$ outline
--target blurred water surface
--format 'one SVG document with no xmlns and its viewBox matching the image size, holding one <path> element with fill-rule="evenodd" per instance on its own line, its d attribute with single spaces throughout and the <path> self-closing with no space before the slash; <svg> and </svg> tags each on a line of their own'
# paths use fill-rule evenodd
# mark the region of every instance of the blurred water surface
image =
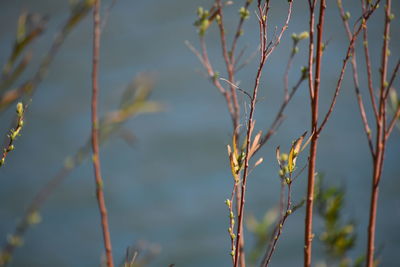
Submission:
<svg viewBox="0 0 400 267">
<path fill-rule="evenodd" d="M 120 139 L 113 139 L 100 151 L 115 259 L 122 261 L 127 247 L 141 240 L 159 244 L 162 249 L 150 266 L 166 266 L 174 262 L 178 266 L 229 266 L 228 215 L 223 201 L 229 196 L 232 184 L 225 148 L 230 141 L 231 125 L 223 98 L 203 76 L 200 64 L 183 43 L 186 39 L 197 45 L 197 36 L 193 23 L 197 6 L 207 6 L 213 1 L 156 0 L 140 1 L 119 0 L 112 10 L 102 37 L 101 78 L 101 114 L 117 107 L 125 85 L 139 72 L 148 71 L 155 73 L 157 82 L 152 99 L 166 104 L 165 112 L 142 116 L 129 121 L 126 126 L 138 137 L 133 149 Z M 46 78 L 39 87 L 30 106 L 22 136 L 17 140 L 16 149 L 7 159 L 7 163 L 0 173 L 0 233 L 3 242 L 35 193 L 62 165 L 64 158 L 73 153 L 87 140 L 90 129 L 91 20 L 89 16 L 73 31 L 56 57 Z M 43 222 L 28 232 L 24 245 L 16 251 L 12 266 L 98 266 L 103 249 L 91 164 L 86 163 L 75 171 L 50 199 L 42 211 Z M 346 75 L 342 91 L 332 118 L 320 139 L 318 168 L 330 183 L 347 188 L 346 217 L 355 219 L 358 224 L 359 241 L 351 256 L 364 254 L 370 189 L 371 162 L 355 99 L 350 75 Z M 303 85 L 286 112 L 287 117 L 279 132 L 260 152 L 265 162 L 252 173 L 248 186 L 247 214 L 253 214 L 259 218 L 278 202 L 279 183 L 274 155 L 275 146 L 280 145 L 286 151 L 292 141 L 309 128 L 308 90 Z M 400 213 L 398 152 L 400 144 L 397 130 L 389 141 L 380 196 L 376 245 L 381 248 L 382 266 L 397 266 L 400 247 Z M 49 47 L 54 35 L 68 15 L 68 1 L 4 1 L 0 2 L 0 62 L 4 62 L 10 53 L 18 15 L 24 10 L 50 15 L 49 25 L 44 35 L 33 45 L 34 63 L 38 63 Z M 270 124 L 282 98 L 282 75 L 290 50 L 290 33 L 307 30 L 306 1 L 296 1 L 292 22 L 282 43 L 270 59 L 264 74 L 256 113 L 257 129 L 264 129 Z M 347 44 L 336 6 L 328 0 L 326 39 L 331 39 L 324 58 L 321 92 L 321 114 L 326 110 L 333 92 Z M 302 266 L 304 209 L 291 216 L 272 262 L 274 266 Z M 372 60 L 377 74 L 382 32 L 381 13 L 370 22 Z M 257 46 L 257 25 L 252 11 L 251 20 L 246 24 L 239 48 L 247 46 L 246 55 L 250 55 Z M 210 55 L 223 77 L 223 61 L 216 31 L 207 34 Z M 286 11 L 285 1 L 272 1 L 271 25 L 281 25 Z M 254 80 L 256 61 L 237 74 L 242 87 L 249 90 Z M 391 68 L 399 55 L 399 26 L 397 17 L 393 24 Z M 299 75 L 300 66 L 306 64 L 306 47 L 302 44 L 290 78 L 293 84 Z M 227 32 L 232 33 L 240 3 L 227 8 Z M 305 193 L 305 175 L 299 178 L 294 190 L 294 197 L 299 200 Z M 6 133 L 13 109 L 1 114 L 1 133 Z M 315 263 L 324 257 L 319 241 L 315 239 Z M 354 17 L 358 15 L 357 3 L 347 3 Z M 316 218 L 315 232 L 321 231 L 321 222 Z M 392 9 L 398 12 L 400 5 L 396 0 Z M 247 234 L 247 245 L 252 246 L 251 236 Z M 32 66 L 24 77 L 36 71 Z M 362 85 L 365 86 L 365 77 L 361 75 Z M 111 1 L 103 1 L 105 8 Z M 241 104 L 248 100 L 241 96 Z"/>
</svg>

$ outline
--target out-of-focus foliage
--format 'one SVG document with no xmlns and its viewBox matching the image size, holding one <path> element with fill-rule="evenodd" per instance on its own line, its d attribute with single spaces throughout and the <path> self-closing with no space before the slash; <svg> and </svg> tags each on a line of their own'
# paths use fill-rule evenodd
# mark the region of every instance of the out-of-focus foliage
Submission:
<svg viewBox="0 0 400 267">
<path fill-rule="evenodd" d="M 125 257 L 124 262 L 119 266 L 124 267 L 141 267 L 148 266 L 157 256 L 161 252 L 161 248 L 159 244 L 155 244 L 144 241 L 139 241 L 134 245 L 127 248 Z M 172 264 L 168 266 L 174 266 Z M 106 266 L 105 264 L 102 265 Z"/>
<path fill-rule="evenodd" d="M 399 99 L 397 94 L 395 90 L 390 90 L 390 92 L 389 96 L 390 96 L 391 109 L 394 113 L 397 110 L 400 104 L 400 99 Z M 400 120 L 397 120 L 396 125 L 397 129 L 400 130 Z"/>
<path fill-rule="evenodd" d="M 112 112 L 107 113 L 100 121 L 99 129 L 100 141 L 100 146 L 109 140 L 114 135 L 118 135 L 130 144 L 132 140 L 133 135 L 130 131 L 123 128 L 123 124 L 128 120 L 140 114 L 158 112 L 164 109 L 160 103 L 148 100 L 148 98 L 154 86 L 154 78 L 148 74 L 140 74 L 128 85 L 121 99 L 119 108 Z M 25 234 L 27 230 L 41 221 L 41 217 L 39 211 L 48 198 L 68 176 L 73 170 L 84 162 L 89 156 L 91 152 L 91 140 L 89 137 L 88 140 L 74 155 L 67 157 L 62 167 L 53 178 L 49 180 L 37 194 L 28 207 L 21 220 L 16 227 L 13 234 L 8 235 L 7 241 L 0 253 L 0 266 L 6 266 L 11 260 L 15 249 L 23 244 Z M 141 265 L 131 265 L 134 266 L 143 266 Z"/>
<path fill-rule="evenodd" d="M 329 262 L 334 262 L 342 267 L 349 266 L 358 266 L 364 260 L 361 258 L 357 259 L 353 265 L 351 259 L 347 257 L 347 253 L 354 247 L 356 240 L 355 223 L 351 221 L 343 219 L 342 213 L 345 199 L 345 190 L 342 188 L 334 186 L 326 186 L 322 176 L 318 174 L 316 181 L 315 195 L 317 211 L 318 215 L 323 219 L 324 223 L 323 232 L 318 236 L 323 245 L 328 256 Z"/>
<path fill-rule="evenodd" d="M 47 19 L 38 15 L 26 14 L 22 14 L 19 19 L 16 40 L 11 54 L 3 69 L 3 74 L 0 83 L 0 112 L 8 107 L 13 103 L 25 95 L 32 96 L 37 87 L 46 75 L 49 67 L 60 48 L 69 34 L 87 15 L 92 8 L 94 0 L 81 0 L 71 6 L 71 10 L 70 15 L 57 34 L 50 48 L 42 60 L 33 77 L 24 82 L 18 87 L 10 89 L 13 84 L 23 72 L 30 61 L 31 56 L 28 52 L 14 70 L 11 69 L 21 53 L 25 50 L 27 46 L 43 32 Z"/>
<path fill-rule="evenodd" d="M 265 251 L 266 247 L 270 241 L 273 234 L 275 222 L 277 221 L 278 217 L 278 212 L 276 209 L 272 209 L 267 211 L 264 216 L 260 221 L 256 219 L 253 215 L 249 216 L 246 221 L 247 225 L 247 229 L 253 234 L 254 240 L 254 244 L 251 249 L 249 253 L 249 260 L 252 265 L 255 265 Z"/>
</svg>

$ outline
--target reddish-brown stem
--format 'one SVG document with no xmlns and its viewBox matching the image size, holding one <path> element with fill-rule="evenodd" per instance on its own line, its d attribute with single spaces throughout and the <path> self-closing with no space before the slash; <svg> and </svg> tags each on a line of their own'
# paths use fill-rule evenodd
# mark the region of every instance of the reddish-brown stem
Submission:
<svg viewBox="0 0 400 267">
<path fill-rule="evenodd" d="M 363 42 L 364 52 L 366 63 L 368 86 L 370 98 L 373 109 L 374 115 L 375 115 L 375 119 L 378 119 L 378 110 L 375 98 L 375 94 L 373 86 L 371 61 L 369 53 L 368 36 L 368 29 L 366 22 L 367 24 L 366 20 L 363 24 Z M 362 1 L 362 7 L 363 13 L 365 13 L 367 9 L 367 5 L 364 0 L 360 0 Z"/>
<path fill-rule="evenodd" d="M 314 63 L 313 64 L 314 58 L 314 31 L 315 25 L 314 27 L 315 21 L 315 9 L 314 11 L 315 5 L 315 0 L 312 3 L 312 0 L 309 0 L 310 19 L 309 24 L 309 46 L 308 67 L 308 75 L 309 91 L 311 100 L 311 102 L 314 97 L 313 71 L 313 67 Z"/>
<path fill-rule="evenodd" d="M 379 190 L 379 183 L 381 171 L 383 160 L 383 148 L 384 144 L 382 141 L 383 132 L 382 117 L 381 115 L 377 121 L 377 131 L 375 153 L 376 156 L 373 162 L 374 165 L 373 170 L 372 188 L 371 193 L 370 211 L 369 218 L 368 234 L 367 257 L 367 267 L 374 267 L 375 236 L 375 232 L 377 211 L 377 205 Z M 380 107 L 380 116 L 382 110 Z"/>
<path fill-rule="evenodd" d="M 312 243 L 313 235 L 312 231 L 313 215 L 313 199 L 314 195 L 315 173 L 316 158 L 319 133 L 317 130 L 318 128 L 318 110 L 319 92 L 321 69 L 321 61 L 323 50 L 323 40 L 324 22 L 326 5 L 325 0 L 321 0 L 320 4 L 319 21 L 317 27 L 317 39 L 316 62 L 316 70 L 315 79 L 313 84 L 311 71 L 313 66 L 311 59 L 309 63 L 309 77 L 311 105 L 311 132 L 313 133 L 310 146 L 309 163 L 308 175 L 307 196 L 306 207 L 305 230 L 304 260 L 304 266 L 311 267 L 312 249 Z M 310 21 L 310 32 L 313 32 L 313 18 Z M 310 6 L 311 17 L 313 17 L 315 2 L 311 9 Z M 312 52 L 312 46 L 310 43 L 310 53 L 309 57 L 313 57 Z"/>
<path fill-rule="evenodd" d="M 239 123 L 240 109 L 237 97 L 236 88 L 232 85 L 235 84 L 234 77 L 234 69 L 235 67 L 229 55 L 227 45 L 224 25 L 223 20 L 223 16 L 222 5 L 221 0 L 217 0 L 216 2 L 218 10 L 218 13 L 220 17 L 217 23 L 219 27 L 220 33 L 221 44 L 223 56 L 227 70 L 228 78 L 231 83 L 230 87 L 232 99 L 233 100 L 234 120 L 233 118 L 234 126 L 233 124 L 235 134 L 237 135 L 238 127 Z"/>
<path fill-rule="evenodd" d="M 96 0 L 94 5 L 93 14 L 93 46 L 92 79 L 92 98 L 91 105 L 92 113 L 91 117 L 92 123 L 92 139 L 93 161 L 94 173 L 96 184 L 96 193 L 101 219 L 101 224 L 103 233 L 104 245 L 106 254 L 107 267 L 113 267 L 114 265 L 113 261 L 111 241 L 109 229 L 107 212 L 103 190 L 103 182 L 101 172 L 99 149 L 99 123 L 97 114 L 98 94 L 99 89 L 98 82 L 98 69 L 100 53 L 100 4 L 100 0 Z"/>
<path fill-rule="evenodd" d="M 388 85 L 386 80 L 388 67 L 388 56 L 390 32 L 391 0 L 387 0 L 385 7 L 384 39 L 382 48 L 381 63 L 380 71 L 381 71 L 379 102 L 379 110 L 377 122 L 376 148 L 375 153 L 376 157 L 373 163 L 374 163 L 371 197 L 369 220 L 368 233 L 367 256 L 367 266 L 370 267 L 374 266 L 375 239 L 375 235 L 377 211 L 379 188 L 379 184 L 381 177 L 383 166 L 386 141 L 389 136 L 386 130 L 386 106 L 387 100 L 386 90 L 390 90 L 390 88 L 386 89 Z"/>
</svg>

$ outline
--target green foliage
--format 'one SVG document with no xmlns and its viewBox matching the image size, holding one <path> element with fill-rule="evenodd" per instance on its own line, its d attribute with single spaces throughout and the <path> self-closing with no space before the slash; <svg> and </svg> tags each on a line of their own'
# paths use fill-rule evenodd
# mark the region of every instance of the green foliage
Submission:
<svg viewBox="0 0 400 267">
<path fill-rule="evenodd" d="M 125 267 L 141 267 L 148 266 L 158 255 L 161 251 L 160 245 L 146 242 L 147 241 L 140 241 L 133 246 L 127 247 L 125 258 L 123 263 L 118 266 Z M 105 267 L 107 265 L 103 264 L 101 265 Z M 173 264 L 168 266 L 174 266 Z"/>
<path fill-rule="evenodd" d="M 124 131 L 123 125 L 127 120 L 144 113 L 152 113 L 161 111 L 163 108 L 161 104 L 148 99 L 153 88 L 154 84 L 154 79 L 151 75 L 145 74 L 140 74 L 127 86 L 122 96 L 118 109 L 107 113 L 100 121 L 99 126 L 99 140 L 101 145 L 109 141 L 112 136 L 117 134 L 122 138 L 129 143 L 132 141 L 132 133 L 127 130 Z M 49 196 L 54 192 L 61 183 L 70 173 L 73 170 L 84 162 L 91 155 L 91 140 L 89 137 L 87 141 L 75 154 L 65 158 L 63 166 L 55 176 L 46 184 L 42 188 L 31 203 L 21 220 L 16 227 L 14 233 L 10 235 L 5 245 L 0 251 L 0 266 L 6 265 L 12 258 L 13 253 L 16 247 L 23 245 L 23 238 L 26 231 L 35 225 L 41 222 L 41 217 L 39 211 L 41 207 L 46 201 Z M 143 259 L 129 260 L 133 264 L 128 266 L 144 266 L 143 262 L 148 262 L 150 254 Z M 18 104 L 16 110 L 18 116 L 23 114 L 24 109 L 22 105 Z"/>
<path fill-rule="evenodd" d="M 318 215 L 324 220 L 324 230 L 319 236 L 319 238 L 323 244 L 326 252 L 330 259 L 336 262 L 341 266 L 351 266 L 351 260 L 347 257 L 347 253 L 354 247 L 356 240 L 355 228 L 356 226 L 354 222 L 343 219 L 342 213 L 345 199 L 345 190 L 339 187 L 333 186 L 326 187 L 323 183 L 323 177 L 319 175 L 316 180 L 315 196 Z"/>
<path fill-rule="evenodd" d="M 47 18 L 41 16 L 37 14 L 24 12 L 18 17 L 17 30 L 15 40 L 13 45 L 11 54 L 5 64 L 4 64 L 0 81 L 0 92 L 4 91 L 12 85 L 20 76 L 23 73 L 30 62 L 33 55 L 29 52 L 24 53 L 28 46 L 44 32 L 45 26 L 47 22 Z M 23 57 L 17 65 L 16 63 L 17 59 L 21 56 Z"/>
<path fill-rule="evenodd" d="M 23 72 L 32 58 L 30 53 L 26 53 L 24 57 L 18 65 L 13 69 L 14 63 L 31 42 L 39 36 L 42 32 L 47 19 L 43 18 L 38 15 L 28 15 L 22 14 L 18 22 L 18 27 L 16 39 L 11 55 L 3 68 L 3 73 L 0 82 L 0 112 L 7 108 L 13 103 L 23 96 L 26 95 L 32 96 L 40 83 L 46 75 L 52 61 L 69 34 L 89 13 L 93 6 L 95 0 L 81 0 L 72 6 L 70 14 L 66 22 L 62 25 L 61 29 L 56 35 L 51 47 L 45 55 L 33 77 L 24 82 L 22 85 L 16 88 L 9 88 Z M 32 17 L 34 19 L 27 19 Z"/>
</svg>

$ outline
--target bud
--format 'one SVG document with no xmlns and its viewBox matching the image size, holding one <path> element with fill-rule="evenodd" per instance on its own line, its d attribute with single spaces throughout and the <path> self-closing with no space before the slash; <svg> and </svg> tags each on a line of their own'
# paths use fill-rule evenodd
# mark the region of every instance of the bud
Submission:
<svg viewBox="0 0 400 267">
<path fill-rule="evenodd" d="M 284 153 L 282 154 L 281 155 L 280 160 L 283 161 L 287 161 L 288 159 L 288 154 Z"/>
<path fill-rule="evenodd" d="M 244 20 L 248 19 L 250 17 L 250 13 L 249 10 L 244 7 L 241 7 L 239 10 L 240 18 Z"/>
<path fill-rule="evenodd" d="M 301 40 L 308 39 L 309 37 L 309 33 L 306 31 L 301 32 L 298 36 L 297 36 L 299 40 Z"/>
<path fill-rule="evenodd" d="M 343 19 L 346 21 L 350 19 L 351 15 L 350 12 L 347 11 L 344 15 Z"/>
<path fill-rule="evenodd" d="M 23 115 L 24 109 L 23 105 L 20 101 L 16 106 L 16 111 L 19 117 L 21 117 Z"/>
</svg>

